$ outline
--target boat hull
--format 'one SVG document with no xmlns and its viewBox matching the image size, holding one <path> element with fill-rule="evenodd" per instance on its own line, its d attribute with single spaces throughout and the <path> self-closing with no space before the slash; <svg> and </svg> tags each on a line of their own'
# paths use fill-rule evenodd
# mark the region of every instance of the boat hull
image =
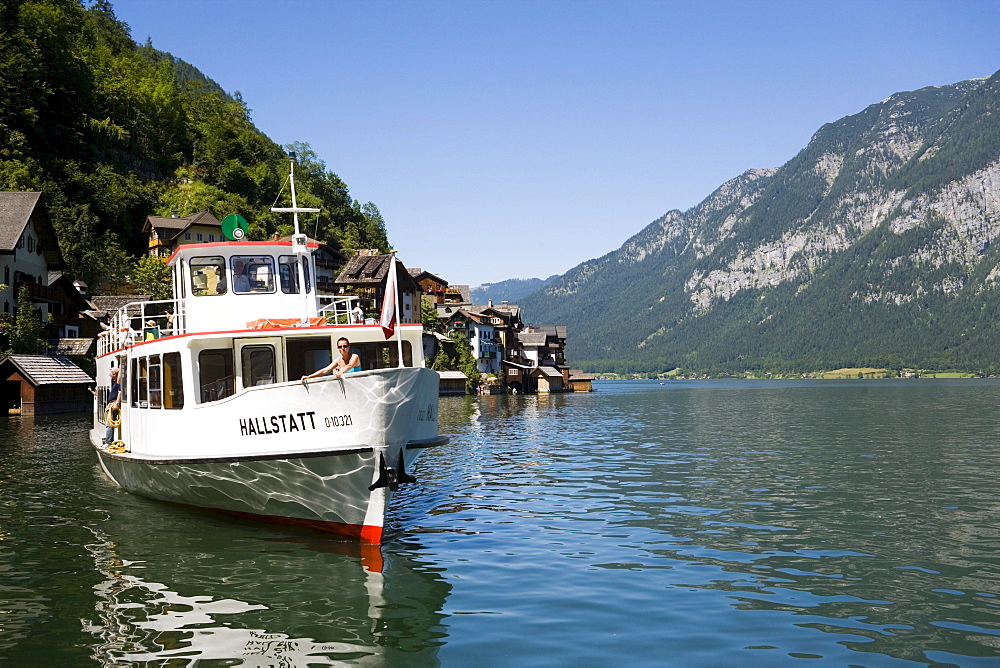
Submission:
<svg viewBox="0 0 1000 668">
<path fill-rule="evenodd" d="M 306 454 L 284 458 L 167 461 L 132 457 L 126 454 L 114 454 L 102 449 L 97 450 L 102 468 L 111 479 L 127 491 L 149 498 L 203 508 L 263 521 L 301 526 L 351 536 L 367 543 L 377 543 L 381 540 L 385 510 L 392 493 L 390 486 L 368 489 L 378 478 L 380 455 L 398 464 L 399 453 L 403 455 L 406 469 L 410 469 L 423 448 L 400 448 L 393 454 L 367 449 Z M 422 446 L 435 445 L 446 440 L 440 439 Z"/>
<path fill-rule="evenodd" d="M 173 411 L 152 411 L 124 405 L 120 435 L 125 451 L 100 445 L 101 431 L 96 425 L 90 436 L 106 475 L 125 490 L 149 498 L 273 522 L 298 525 L 353 536 L 367 543 L 380 543 L 386 511 L 393 489 L 409 480 L 408 475 L 423 449 L 448 442 L 437 434 L 436 405 L 437 373 L 422 368 L 395 368 L 352 374 L 345 379 L 323 378 L 307 383 L 295 382 L 248 388 L 230 398 L 182 411 L 184 419 L 180 431 Z"/>
</svg>

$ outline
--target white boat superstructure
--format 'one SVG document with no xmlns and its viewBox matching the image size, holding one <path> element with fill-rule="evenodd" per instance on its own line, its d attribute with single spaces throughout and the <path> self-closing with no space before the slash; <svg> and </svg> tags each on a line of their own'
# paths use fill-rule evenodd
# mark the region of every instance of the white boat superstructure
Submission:
<svg viewBox="0 0 1000 668">
<path fill-rule="evenodd" d="M 448 442 L 437 433 L 438 374 L 423 365 L 421 324 L 399 324 L 389 340 L 380 324 L 350 323 L 351 297 L 338 298 L 331 306 L 320 309 L 311 254 L 303 236 L 296 235 L 291 242 L 228 242 L 182 245 L 170 259 L 174 290 L 173 300 L 131 303 L 118 311 L 100 340 L 97 360 L 99 388 L 91 437 L 106 475 L 125 489 L 147 497 L 271 521 L 296 524 L 352 535 L 368 543 L 380 543 L 387 504 L 397 485 L 414 480 L 408 472 L 423 449 Z M 305 380 L 301 377 L 329 364 L 342 337 L 361 358 L 362 371 Z M 120 423 L 112 443 L 104 444 L 110 368 L 120 369 L 122 393 Z"/>
</svg>

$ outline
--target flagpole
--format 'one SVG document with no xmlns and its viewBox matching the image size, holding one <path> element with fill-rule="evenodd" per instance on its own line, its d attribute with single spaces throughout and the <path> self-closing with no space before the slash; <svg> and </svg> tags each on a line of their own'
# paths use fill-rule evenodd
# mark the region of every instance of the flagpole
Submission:
<svg viewBox="0 0 1000 668">
<path fill-rule="evenodd" d="M 399 289 L 396 266 L 395 250 L 391 250 L 391 265 L 390 269 L 391 273 L 393 290 L 393 302 L 396 319 L 396 331 L 398 358 L 398 367 L 404 367 L 403 352 L 403 348 L 401 335 L 402 327 L 401 314 L 399 306 Z"/>
</svg>

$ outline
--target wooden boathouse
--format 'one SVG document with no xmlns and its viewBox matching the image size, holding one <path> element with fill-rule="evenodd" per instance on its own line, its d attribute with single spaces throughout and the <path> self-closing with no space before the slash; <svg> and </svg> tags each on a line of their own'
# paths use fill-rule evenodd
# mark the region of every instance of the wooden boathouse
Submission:
<svg viewBox="0 0 1000 668">
<path fill-rule="evenodd" d="M 27 415 L 84 411 L 92 409 L 92 396 L 86 389 L 94 384 L 94 380 L 75 364 L 66 357 L 39 355 L 11 355 L 0 361 L 0 407 L 9 415 Z"/>
</svg>

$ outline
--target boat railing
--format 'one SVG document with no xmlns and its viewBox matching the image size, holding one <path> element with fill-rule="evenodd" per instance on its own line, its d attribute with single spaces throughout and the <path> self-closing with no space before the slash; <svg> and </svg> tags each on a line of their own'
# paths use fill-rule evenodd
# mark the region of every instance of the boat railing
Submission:
<svg viewBox="0 0 1000 668">
<path fill-rule="evenodd" d="M 111 318 L 108 329 L 101 333 L 98 340 L 98 356 L 133 345 L 138 342 L 186 333 L 186 319 L 181 300 L 160 300 L 132 302 L 120 307 Z"/>
<path fill-rule="evenodd" d="M 323 306 L 319 311 L 319 315 L 325 317 L 330 324 L 352 324 L 352 312 L 354 303 L 360 297 L 352 295 L 343 295 L 334 297 L 332 303 Z"/>
</svg>

